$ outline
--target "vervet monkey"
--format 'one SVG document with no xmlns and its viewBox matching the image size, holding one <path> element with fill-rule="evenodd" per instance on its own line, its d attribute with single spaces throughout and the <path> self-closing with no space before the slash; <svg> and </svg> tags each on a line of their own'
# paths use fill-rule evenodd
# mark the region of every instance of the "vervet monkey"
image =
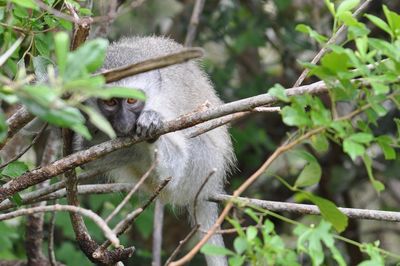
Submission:
<svg viewBox="0 0 400 266">
<path fill-rule="evenodd" d="M 234 160 L 231 140 L 226 127 L 222 126 L 193 138 L 186 137 L 187 130 L 178 131 L 163 135 L 154 141 L 139 143 L 130 147 L 112 153 L 102 159 L 87 165 L 88 168 L 103 168 L 110 172 L 110 176 L 118 179 L 122 178 L 134 181 L 134 177 L 138 178 L 146 172 L 154 159 L 154 152 L 157 148 L 158 162 L 152 176 L 148 180 L 146 187 L 151 191 L 163 180 L 168 177 L 173 178 L 160 194 L 161 200 L 174 206 L 182 206 L 187 207 L 193 223 L 193 207 L 196 194 L 211 171 L 216 170 L 199 195 L 196 210 L 196 217 L 202 231 L 208 230 L 214 223 L 218 216 L 218 207 L 216 203 L 212 203 L 205 200 L 209 195 L 222 192 L 227 172 L 231 170 Z M 109 100 L 91 99 L 89 103 L 106 117 L 115 130 L 117 136 L 131 136 L 135 134 L 141 136 L 153 136 L 155 130 L 166 121 L 174 119 L 182 115 L 192 112 L 207 101 L 214 107 L 222 104 L 205 73 L 198 66 L 196 62 L 187 62 L 182 64 L 175 65 L 126 78 L 113 84 L 120 86 L 141 89 L 146 95 L 146 102 L 129 99 L 114 98 Z M 107 52 L 103 70 L 115 68 L 180 51 L 185 48 L 170 39 L 162 37 L 134 37 L 123 39 L 110 45 Z M 106 135 L 100 131 L 89 125 L 93 138 L 90 142 L 81 138 L 78 145 L 83 149 L 107 140 Z M 226 257 L 221 256 L 206 256 L 208 266 L 222 266 L 227 265 Z M 224 246 L 222 235 L 215 235 L 209 240 L 210 244 Z"/>
</svg>

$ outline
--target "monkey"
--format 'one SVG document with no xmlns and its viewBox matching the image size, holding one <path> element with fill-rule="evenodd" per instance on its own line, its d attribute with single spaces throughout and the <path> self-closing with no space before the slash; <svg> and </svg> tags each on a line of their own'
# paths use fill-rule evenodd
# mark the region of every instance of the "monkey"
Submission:
<svg viewBox="0 0 400 266">
<path fill-rule="evenodd" d="M 218 204 L 206 200 L 211 194 L 223 192 L 223 187 L 227 176 L 233 167 L 235 160 L 231 139 L 226 126 L 222 126 L 192 138 L 187 137 L 188 129 L 174 132 L 116 151 L 94 162 L 87 164 L 85 169 L 104 168 L 111 178 L 133 181 L 143 175 L 151 165 L 154 159 L 155 150 L 157 150 L 157 162 L 154 170 L 146 183 L 146 189 L 152 191 L 164 178 L 173 177 L 159 196 L 164 203 L 168 203 L 173 206 L 186 207 L 190 215 L 191 222 L 194 223 L 194 202 L 196 195 L 200 191 L 196 208 L 196 216 L 201 232 L 207 231 L 214 223 L 218 216 Z M 162 126 L 164 122 L 192 112 L 207 101 L 212 106 L 218 106 L 222 104 L 205 72 L 200 68 L 197 61 L 190 61 L 178 65 L 174 65 L 125 78 L 112 84 L 119 86 L 140 89 L 145 95 L 147 100 L 141 101 L 130 98 L 126 99 L 114 98 L 108 100 L 90 99 L 87 104 L 94 108 L 99 112 L 109 121 L 118 137 L 135 136 L 153 138 L 156 130 Z M 131 64 L 183 50 L 183 46 L 168 38 L 164 37 L 150 36 L 152 37 L 127 37 L 111 44 L 107 50 L 104 64 L 101 70 L 107 70 Z M 76 142 L 79 149 L 84 149 L 107 140 L 107 136 L 92 126 L 87 125 L 92 134 L 93 140 L 87 140 L 80 137 Z M 227 262 L 225 256 L 206 256 L 207 266 L 225 266 Z M 215 235 L 207 242 L 219 246 L 225 246 L 221 235 Z M 215 171 L 201 191 L 200 188 L 211 171 Z"/>
</svg>

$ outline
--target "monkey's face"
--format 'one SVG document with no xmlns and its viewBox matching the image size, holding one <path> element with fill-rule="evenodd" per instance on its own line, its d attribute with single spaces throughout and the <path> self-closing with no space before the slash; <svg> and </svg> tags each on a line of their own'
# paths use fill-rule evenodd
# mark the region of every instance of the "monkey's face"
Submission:
<svg viewBox="0 0 400 266">
<path fill-rule="evenodd" d="M 136 129 L 137 121 L 144 107 L 144 102 L 131 98 L 126 99 L 120 98 L 113 98 L 108 100 L 97 100 L 98 107 L 101 112 L 108 120 L 119 137 L 128 136 L 134 135 Z"/>
</svg>

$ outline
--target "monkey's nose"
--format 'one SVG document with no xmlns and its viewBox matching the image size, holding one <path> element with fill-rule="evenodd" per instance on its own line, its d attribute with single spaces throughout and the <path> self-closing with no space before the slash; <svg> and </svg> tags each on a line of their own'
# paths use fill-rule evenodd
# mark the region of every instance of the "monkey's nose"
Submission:
<svg viewBox="0 0 400 266">
<path fill-rule="evenodd" d="M 115 123 L 113 127 L 114 127 L 115 132 L 118 137 L 123 137 L 130 136 L 134 134 L 134 126 L 133 124 L 125 123 Z"/>
</svg>

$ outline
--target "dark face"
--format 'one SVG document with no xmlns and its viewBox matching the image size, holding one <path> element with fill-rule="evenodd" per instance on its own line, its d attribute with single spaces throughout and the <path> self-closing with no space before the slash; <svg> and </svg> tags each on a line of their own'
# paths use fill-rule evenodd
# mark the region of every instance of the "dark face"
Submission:
<svg viewBox="0 0 400 266">
<path fill-rule="evenodd" d="M 111 124 L 116 133 L 118 137 L 125 136 L 129 136 L 134 134 L 136 127 L 137 120 L 144 107 L 144 102 L 131 98 L 126 99 L 120 98 L 113 98 L 108 100 L 102 100 L 100 98 L 97 102 L 101 112 L 107 119 Z"/>
</svg>

